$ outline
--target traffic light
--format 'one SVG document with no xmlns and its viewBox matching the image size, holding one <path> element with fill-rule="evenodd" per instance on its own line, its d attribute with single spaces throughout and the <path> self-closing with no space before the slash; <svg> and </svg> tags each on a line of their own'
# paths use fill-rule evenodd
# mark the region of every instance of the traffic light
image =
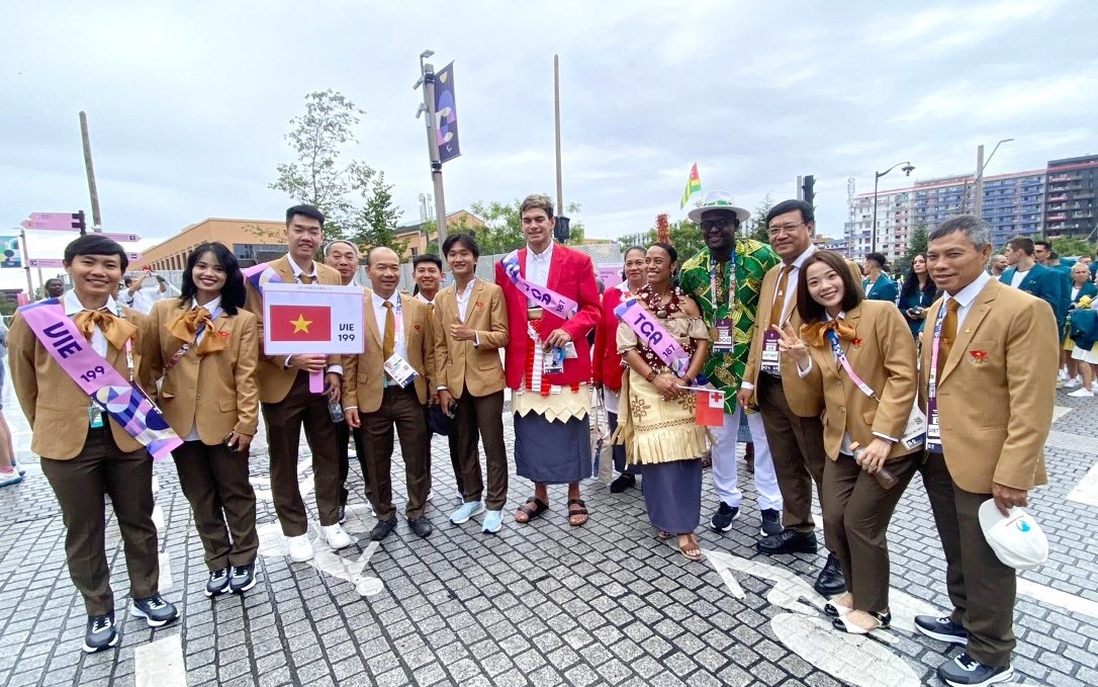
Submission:
<svg viewBox="0 0 1098 687">
<path fill-rule="evenodd" d="M 554 233 L 554 237 L 559 243 L 566 243 L 570 236 L 570 218 L 558 215 L 555 219 Z"/>
<path fill-rule="evenodd" d="M 73 215 L 73 227 L 79 230 L 80 235 L 86 235 L 86 225 L 85 214 L 82 210 Z"/>
<path fill-rule="evenodd" d="M 802 189 L 802 199 L 809 204 L 814 206 L 814 182 L 815 180 L 813 175 L 808 175 L 803 177 Z"/>
</svg>

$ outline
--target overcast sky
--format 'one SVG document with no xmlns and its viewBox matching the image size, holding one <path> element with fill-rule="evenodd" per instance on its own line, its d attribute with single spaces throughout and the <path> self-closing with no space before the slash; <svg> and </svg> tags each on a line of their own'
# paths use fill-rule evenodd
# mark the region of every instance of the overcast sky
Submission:
<svg viewBox="0 0 1098 687">
<path fill-rule="evenodd" d="M 77 111 L 87 111 L 105 230 L 140 234 L 150 245 L 207 216 L 276 220 L 290 200 L 266 187 L 291 152 L 283 137 L 308 92 L 333 88 L 367 111 L 350 154 L 385 172 L 407 222 L 418 219 L 418 194 L 432 192 L 422 120 L 416 120 L 418 54 L 430 47 L 436 69 L 453 60 L 462 156 L 444 166 L 447 210 L 554 189 L 552 55 L 561 55 L 564 200 L 580 202 L 588 236 L 614 238 L 650 227 L 659 211 L 681 219 L 679 201 L 691 163 L 698 162 L 703 189 L 725 189 L 751 210 L 770 192 L 776 201 L 794 195 L 797 175 L 815 174 L 819 231 L 837 237 L 847 216 L 847 179 L 854 176 L 859 192 L 872 191 L 873 172 L 907 159 L 917 167 L 910 181 L 897 170 L 881 181 L 882 188 L 974 169 L 976 145 L 1013 137 L 998 150 L 986 173 L 1042 168 L 1048 159 L 1098 153 L 1098 57 L 1094 54 L 1094 5 L 1087 0 L 886 3 L 717 1 L 604 3 L 580 2 L 376 2 L 334 1 L 41 2 L 0 5 L 4 42 L 0 62 L 0 221 L 13 228 L 31 212 L 89 209 Z M 60 257 L 61 237 L 31 234 L 32 257 Z M 3 274 L 0 286 L 23 284 L 21 275 Z"/>
</svg>

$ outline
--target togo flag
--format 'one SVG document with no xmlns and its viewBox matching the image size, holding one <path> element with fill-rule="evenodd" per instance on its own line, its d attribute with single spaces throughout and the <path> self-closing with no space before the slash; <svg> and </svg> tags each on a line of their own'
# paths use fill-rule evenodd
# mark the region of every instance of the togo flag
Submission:
<svg viewBox="0 0 1098 687">
<path fill-rule="evenodd" d="M 354 355 L 364 353 L 363 319 L 364 313 L 363 288 L 354 286 L 307 285 L 268 282 L 262 292 L 264 315 L 264 354 L 270 355 L 319 354 L 334 355 L 339 354 Z"/>
</svg>

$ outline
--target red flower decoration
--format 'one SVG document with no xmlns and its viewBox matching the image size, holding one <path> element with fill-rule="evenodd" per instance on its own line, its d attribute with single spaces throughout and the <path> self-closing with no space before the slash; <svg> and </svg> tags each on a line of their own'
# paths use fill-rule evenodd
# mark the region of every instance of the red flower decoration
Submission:
<svg viewBox="0 0 1098 687">
<path fill-rule="evenodd" d="M 216 332 L 223 338 L 226 339 L 230 338 L 230 332 L 228 331 L 220 331 Z"/>
<path fill-rule="evenodd" d="M 484 303 L 479 301 L 475 303 L 475 307 L 480 308 L 484 307 Z"/>
<path fill-rule="evenodd" d="M 851 345 L 856 348 L 860 348 L 863 342 L 861 338 L 855 338 L 851 340 Z"/>
<path fill-rule="evenodd" d="M 420 331 L 421 329 L 420 325 L 414 325 L 414 330 L 416 331 Z"/>
<path fill-rule="evenodd" d="M 986 351 L 978 350 L 973 350 L 969 352 L 971 357 L 970 361 L 975 365 L 981 365 L 987 362 L 988 354 Z"/>
</svg>

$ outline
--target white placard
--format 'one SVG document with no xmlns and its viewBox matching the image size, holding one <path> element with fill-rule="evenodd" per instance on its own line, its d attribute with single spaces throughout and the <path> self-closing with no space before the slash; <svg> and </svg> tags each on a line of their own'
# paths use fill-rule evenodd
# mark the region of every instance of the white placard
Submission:
<svg viewBox="0 0 1098 687">
<path fill-rule="evenodd" d="M 363 353 L 365 349 L 364 306 L 364 289 L 358 286 L 310 285 L 279 283 L 267 283 L 263 289 L 264 335 L 264 352 L 268 355 L 318 354 L 337 355 L 354 355 Z"/>
</svg>

